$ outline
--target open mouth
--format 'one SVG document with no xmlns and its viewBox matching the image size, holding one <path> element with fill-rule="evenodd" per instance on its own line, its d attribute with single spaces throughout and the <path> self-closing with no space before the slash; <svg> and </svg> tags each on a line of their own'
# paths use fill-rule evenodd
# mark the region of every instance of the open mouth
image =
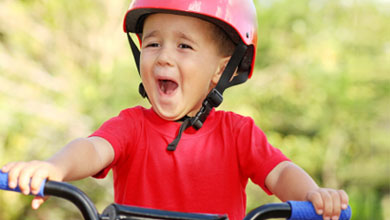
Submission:
<svg viewBox="0 0 390 220">
<path fill-rule="evenodd" d="M 178 88 L 178 84 L 175 82 L 171 80 L 158 80 L 158 84 L 160 89 L 164 94 L 169 95 L 173 94 L 176 90 Z"/>
</svg>

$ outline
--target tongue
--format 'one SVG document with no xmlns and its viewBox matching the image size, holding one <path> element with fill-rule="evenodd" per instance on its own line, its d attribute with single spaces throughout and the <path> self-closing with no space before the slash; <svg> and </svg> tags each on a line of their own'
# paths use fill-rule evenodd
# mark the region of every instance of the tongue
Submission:
<svg viewBox="0 0 390 220">
<path fill-rule="evenodd" d="M 169 80 L 161 80 L 160 83 L 161 90 L 166 94 L 171 94 L 177 89 L 178 85 L 176 82 Z"/>
</svg>

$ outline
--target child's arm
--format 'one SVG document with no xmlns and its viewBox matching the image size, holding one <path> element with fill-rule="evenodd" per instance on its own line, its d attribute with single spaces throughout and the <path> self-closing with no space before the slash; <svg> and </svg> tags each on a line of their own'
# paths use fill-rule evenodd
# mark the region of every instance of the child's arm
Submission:
<svg viewBox="0 0 390 220">
<path fill-rule="evenodd" d="M 348 204 L 348 195 L 342 190 L 338 190 L 322 188 L 319 188 L 312 178 L 302 169 L 296 165 L 290 162 L 282 162 L 274 168 L 266 178 L 266 185 L 270 191 L 274 193 L 277 197 L 283 201 L 292 200 L 301 200 L 299 201 L 307 200 L 312 202 L 318 214 L 322 214 L 325 219 L 338 219 L 341 209 L 346 209 Z"/>
<path fill-rule="evenodd" d="M 17 162 L 9 163 L 0 169 L 4 172 L 8 172 L 9 184 L 10 189 L 19 186 L 21 190 L 24 194 L 29 194 L 30 190 L 34 194 L 38 193 L 41 184 L 44 179 L 59 181 L 68 181 L 81 179 L 95 174 L 110 164 L 114 158 L 114 151 L 109 142 L 102 138 L 98 137 L 92 137 L 88 138 L 80 138 L 73 141 L 68 144 L 61 150 L 51 158 L 45 161 Z M 43 198 L 35 197 L 32 203 L 34 209 L 38 208 L 44 201 Z"/>
</svg>

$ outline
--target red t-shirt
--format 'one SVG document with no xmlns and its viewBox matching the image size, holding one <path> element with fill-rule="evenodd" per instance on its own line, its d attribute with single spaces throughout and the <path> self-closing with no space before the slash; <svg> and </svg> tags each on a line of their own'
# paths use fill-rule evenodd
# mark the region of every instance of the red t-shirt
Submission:
<svg viewBox="0 0 390 220">
<path fill-rule="evenodd" d="M 251 118 L 242 116 L 231 112 L 219 111 L 212 111 L 200 130 L 189 128 L 184 132 L 176 150 L 172 152 L 167 150 L 168 145 L 175 137 L 181 124 L 160 118 L 153 110 L 140 107 L 135 107 L 121 111 L 120 115 L 107 121 L 95 132 L 90 136 L 99 136 L 110 142 L 115 152 L 114 161 L 94 177 L 104 178 L 111 168 L 113 170 L 114 182 L 115 202 L 120 204 L 176 211 L 221 214 L 228 214 L 230 219 L 241 219 L 245 216 L 246 206 L 246 198 L 245 189 L 249 178 L 270 194 L 269 190 L 264 186 L 266 176 L 277 164 L 288 159 L 280 151 L 269 144 L 263 132 L 256 126 Z"/>
</svg>

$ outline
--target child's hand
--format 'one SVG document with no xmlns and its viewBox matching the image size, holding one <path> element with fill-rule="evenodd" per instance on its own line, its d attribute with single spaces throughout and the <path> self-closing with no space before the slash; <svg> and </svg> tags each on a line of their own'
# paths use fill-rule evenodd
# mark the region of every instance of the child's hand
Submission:
<svg viewBox="0 0 390 220">
<path fill-rule="evenodd" d="M 313 203 L 317 214 L 322 215 L 324 220 L 335 220 L 339 219 L 341 211 L 347 209 L 348 205 L 348 196 L 345 191 L 341 190 L 337 190 L 324 188 L 319 188 L 319 189 L 311 191 L 307 193 L 306 199 Z"/>
<path fill-rule="evenodd" d="M 34 194 L 38 194 L 42 183 L 46 179 L 58 181 L 62 180 L 61 172 L 52 164 L 48 162 L 42 161 L 32 161 L 30 162 L 13 162 L 9 163 L 1 168 L 1 171 L 8 173 L 8 179 L 9 187 L 13 189 L 18 186 L 23 194 L 27 195 L 31 193 Z M 36 196 L 32 202 L 32 209 L 38 209 L 39 207 L 46 199 L 41 197 Z"/>
</svg>

